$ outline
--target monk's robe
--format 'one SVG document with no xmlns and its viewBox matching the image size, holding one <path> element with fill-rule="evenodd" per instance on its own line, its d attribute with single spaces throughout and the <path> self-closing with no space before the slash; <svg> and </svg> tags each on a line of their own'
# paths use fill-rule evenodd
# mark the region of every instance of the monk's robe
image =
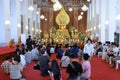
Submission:
<svg viewBox="0 0 120 80">
<path fill-rule="evenodd" d="M 17 45 L 21 46 L 22 41 L 21 43 L 21 36 L 20 38 L 19 36 Z"/>
<path fill-rule="evenodd" d="M 9 42 L 9 46 L 10 48 L 14 48 L 15 47 L 14 42 L 14 40 L 12 38 Z"/>
</svg>

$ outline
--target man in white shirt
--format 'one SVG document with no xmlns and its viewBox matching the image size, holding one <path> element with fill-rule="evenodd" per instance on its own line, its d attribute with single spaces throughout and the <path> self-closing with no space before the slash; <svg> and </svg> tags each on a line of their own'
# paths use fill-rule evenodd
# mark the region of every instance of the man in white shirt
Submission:
<svg viewBox="0 0 120 80">
<path fill-rule="evenodd" d="M 37 45 L 33 48 L 35 49 L 32 49 L 31 54 L 32 60 L 38 60 L 39 56 L 38 46 Z"/>
</svg>

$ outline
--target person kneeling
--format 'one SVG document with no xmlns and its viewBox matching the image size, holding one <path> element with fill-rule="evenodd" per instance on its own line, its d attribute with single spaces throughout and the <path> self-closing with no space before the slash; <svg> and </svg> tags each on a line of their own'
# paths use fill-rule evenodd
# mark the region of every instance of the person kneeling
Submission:
<svg viewBox="0 0 120 80">
<path fill-rule="evenodd" d="M 70 58 L 71 62 L 68 66 L 66 72 L 69 73 L 69 76 L 67 80 L 80 80 L 81 73 L 83 72 L 82 67 L 82 65 L 78 63 L 78 61 L 74 54 L 71 54 Z"/>
<path fill-rule="evenodd" d="M 81 75 L 81 80 L 89 80 L 91 73 L 91 67 L 89 59 L 89 58 L 90 57 L 87 53 L 83 55 L 83 61 L 82 65 L 83 73 Z"/>
<path fill-rule="evenodd" d="M 25 77 L 22 73 L 23 69 L 22 71 L 22 66 L 20 64 L 20 56 L 19 55 L 15 55 L 13 59 L 13 61 L 10 67 L 10 79 L 13 80 L 25 80 Z"/>
</svg>

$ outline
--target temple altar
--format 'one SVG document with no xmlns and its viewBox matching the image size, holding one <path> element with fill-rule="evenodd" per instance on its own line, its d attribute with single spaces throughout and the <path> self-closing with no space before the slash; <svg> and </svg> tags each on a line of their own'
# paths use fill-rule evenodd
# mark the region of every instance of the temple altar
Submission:
<svg viewBox="0 0 120 80">
<path fill-rule="evenodd" d="M 79 33 L 77 29 L 73 26 L 69 26 L 68 25 L 70 22 L 70 18 L 66 11 L 65 10 L 63 6 L 62 8 L 56 16 L 55 19 L 56 24 L 57 22 L 58 28 L 55 27 L 53 23 L 53 27 L 50 28 L 49 32 L 45 32 L 44 35 L 43 39 L 41 40 L 44 42 L 50 42 L 50 44 L 53 40 L 55 43 L 64 44 L 67 42 L 71 42 L 74 41 L 75 42 L 80 40 L 78 40 L 79 38 Z M 67 26 L 68 27 L 70 28 L 68 30 Z"/>
<path fill-rule="evenodd" d="M 67 13 L 64 8 L 63 6 L 62 8 L 58 14 L 57 14 L 56 18 L 56 22 L 59 27 L 56 32 L 54 40 L 56 42 L 58 42 L 62 44 L 66 41 L 65 40 L 70 38 L 70 35 L 68 29 L 65 27 L 69 24 L 70 20 L 69 15 Z"/>
</svg>

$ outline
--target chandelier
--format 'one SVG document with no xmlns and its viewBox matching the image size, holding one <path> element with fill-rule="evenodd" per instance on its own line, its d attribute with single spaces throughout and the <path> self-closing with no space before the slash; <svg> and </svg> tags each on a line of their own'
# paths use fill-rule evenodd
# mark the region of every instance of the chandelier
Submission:
<svg viewBox="0 0 120 80">
<path fill-rule="evenodd" d="M 88 10 L 88 7 L 84 4 L 81 9 L 83 10 L 81 11 L 85 11 L 84 12 Z"/>
<path fill-rule="evenodd" d="M 40 18 L 43 19 L 46 17 L 43 15 L 41 15 Z"/>
<path fill-rule="evenodd" d="M 54 3 L 53 7 L 54 11 L 57 11 L 61 9 L 62 7 L 62 6 L 59 1 L 58 1 Z"/>
<path fill-rule="evenodd" d="M 33 6 L 29 6 L 28 10 L 30 11 L 34 11 L 34 10 Z"/>
<path fill-rule="evenodd" d="M 81 20 L 83 18 L 82 15 L 79 15 L 78 18 L 78 20 Z"/>
<path fill-rule="evenodd" d="M 58 2 L 58 0 L 50 0 L 54 3 Z"/>
</svg>

